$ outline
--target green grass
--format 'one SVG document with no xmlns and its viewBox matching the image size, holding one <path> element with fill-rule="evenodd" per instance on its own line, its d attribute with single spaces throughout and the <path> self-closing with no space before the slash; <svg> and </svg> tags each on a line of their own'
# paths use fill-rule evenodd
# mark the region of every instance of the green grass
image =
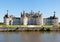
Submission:
<svg viewBox="0 0 60 42">
<path fill-rule="evenodd" d="M 28 28 L 28 26 L 32 26 L 31 25 L 8 25 L 9 26 L 5 25 L 0 25 L 0 28 L 18 28 L 16 27 L 23 28 Z M 51 29 L 55 27 L 53 26 L 43 26 L 44 28 L 50 28 Z M 33 26 L 36 28 L 41 28 L 42 26 L 38 25 L 32 25 Z M 59 26 L 56 26 L 57 29 Z M 32 28 L 33 28 L 34 27 L 32 27 Z"/>
</svg>

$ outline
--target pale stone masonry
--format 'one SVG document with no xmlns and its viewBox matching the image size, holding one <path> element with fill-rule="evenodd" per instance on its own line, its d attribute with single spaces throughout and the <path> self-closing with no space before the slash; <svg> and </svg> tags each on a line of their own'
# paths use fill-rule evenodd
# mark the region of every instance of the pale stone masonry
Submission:
<svg viewBox="0 0 60 42">
<path fill-rule="evenodd" d="M 40 26 L 45 25 L 58 25 L 58 19 L 55 15 L 55 11 L 54 14 L 54 16 L 51 16 L 47 18 L 43 18 L 42 15 L 43 14 L 39 12 L 41 11 L 36 12 L 36 13 L 32 11 L 29 13 L 28 13 L 24 11 L 21 13 L 21 17 L 15 17 L 11 15 L 8 14 L 8 10 L 7 9 L 7 13 L 4 17 L 4 24 L 7 25 L 42 25 Z"/>
</svg>

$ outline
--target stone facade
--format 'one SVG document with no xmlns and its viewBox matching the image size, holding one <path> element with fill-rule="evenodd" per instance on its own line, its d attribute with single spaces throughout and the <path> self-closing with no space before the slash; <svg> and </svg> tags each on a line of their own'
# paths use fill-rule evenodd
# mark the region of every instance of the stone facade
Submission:
<svg viewBox="0 0 60 42">
<path fill-rule="evenodd" d="M 51 16 L 47 18 L 43 18 L 41 13 L 39 12 L 41 11 L 36 12 L 36 13 L 32 11 L 29 13 L 28 13 L 24 11 L 21 13 L 21 17 L 15 17 L 11 15 L 8 14 L 8 10 L 7 13 L 4 17 L 4 24 L 7 25 L 57 25 L 58 23 L 58 18 L 56 17 L 54 16 L 56 15 L 52 16 Z"/>
<path fill-rule="evenodd" d="M 44 22 L 43 20 L 44 24 L 45 25 L 58 25 L 58 19 L 55 15 L 54 13 L 54 16 L 51 16 L 47 18 L 44 18 Z"/>
</svg>

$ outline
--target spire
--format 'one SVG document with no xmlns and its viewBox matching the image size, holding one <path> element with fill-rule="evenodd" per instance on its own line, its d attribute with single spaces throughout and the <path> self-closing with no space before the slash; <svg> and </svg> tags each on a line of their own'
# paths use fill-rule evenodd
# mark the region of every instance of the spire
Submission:
<svg viewBox="0 0 60 42">
<path fill-rule="evenodd" d="M 54 10 L 54 15 L 56 13 Z"/>
<path fill-rule="evenodd" d="M 8 14 L 8 9 L 7 11 L 7 16 Z"/>
<path fill-rule="evenodd" d="M 56 13 L 54 10 L 54 16 L 55 18 L 55 13 Z"/>
<path fill-rule="evenodd" d="M 25 14 L 25 11 L 23 11 L 23 14 Z"/>
<path fill-rule="evenodd" d="M 26 17 L 26 13 L 27 12 L 23 11 L 23 16 Z"/>
<path fill-rule="evenodd" d="M 23 16 L 21 11 L 21 18 Z"/>
<path fill-rule="evenodd" d="M 4 17 L 8 18 L 9 17 L 8 13 L 8 9 L 7 12 L 5 16 Z"/>
<path fill-rule="evenodd" d="M 31 10 L 31 14 L 34 14 L 33 10 Z"/>
<path fill-rule="evenodd" d="M 38 14 L 40 14 L 40 11 L 38 11 Z"/>
</svg>

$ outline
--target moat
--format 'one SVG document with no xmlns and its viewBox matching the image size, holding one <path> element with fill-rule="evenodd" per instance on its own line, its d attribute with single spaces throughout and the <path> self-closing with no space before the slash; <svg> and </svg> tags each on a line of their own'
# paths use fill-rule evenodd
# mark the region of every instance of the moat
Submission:
<svg viewBox="0 0 60 42">
<path fill-rule="evenodd" d="M 60 31 L 49 31 L 51 32 L 46 31 L 48 32 L 44 31 L 45 32 L 39 31 L 35 31 L 31 32 L 33 31 L 29 32 L 31 31 L 28 32 L 24 31 L 26 32 L 23 31 L 21 32 L 0 32 L 0 42 L 60 42 Z"/>
</svg>

